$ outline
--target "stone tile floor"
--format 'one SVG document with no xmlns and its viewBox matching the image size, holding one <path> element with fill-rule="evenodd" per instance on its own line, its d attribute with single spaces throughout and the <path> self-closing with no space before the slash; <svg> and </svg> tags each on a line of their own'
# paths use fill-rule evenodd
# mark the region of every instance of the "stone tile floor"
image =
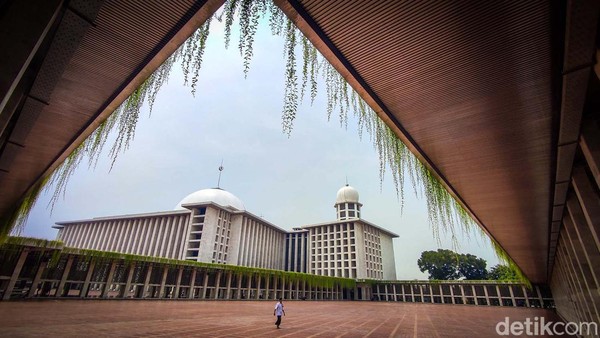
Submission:
<svg viewBox="0 0 600 338">
<path fill-rule="evenodd" d="M 281 329 L 275 329 L 273 311 L 275 301 L 164 301 L 142 300 L 44 300 L 40 301 L 0 302 L 0 336 L 7 337 L 237 337 L 491 337 L 496 336 L 496 324 L 507 316 L 512 321 L 544 316 L 546 321 L 560 321 L 551 310 L 519 308 L 381 302 L 295 301 L 284 301 L 286 315 L 282 321 Z"/>
</svg>

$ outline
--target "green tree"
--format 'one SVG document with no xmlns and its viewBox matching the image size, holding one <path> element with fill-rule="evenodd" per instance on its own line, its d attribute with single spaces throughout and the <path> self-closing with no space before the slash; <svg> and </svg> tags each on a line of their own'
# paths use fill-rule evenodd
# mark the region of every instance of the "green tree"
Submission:
<svg viewBox="0 0 600 338">
<path fill-rule="evenodd" d="M 418 265 L 421 272 L 429 272 L 429 279 L 446 280 L 455 280 L 459 279 L 478 280 L 486 279 L 487 273 L 486 266 L 487 264 L 485 260 L 474 255 L 470 254 L 459 254 L 451 250 L 443 249 L 439 249 L 436 251 L 423 251 L 418 261 Z"/>
<path fill-rule="evenodd" d="M 515 271 L 510 267 L 505 265 L 497 264 L 491 268 L 488 274 L 488 279 L 492 280 L 511 281 L 515 281 L 519 279 Z"/>
<path fill-rule="evenodd" d="M 443 249 L 439 249 L 436 251 L 423 251 L 418 261 L 418 265 L 421 272 L 427 271 L 429 274 L 429 279 L 448 280 L 458 279 L 460 275 L 458 271 L 458 256 L 454 251 Z"/>
<path fill-rule="evenodd" d="M 458 271 L 460 272 L 461 276 L 468 280 L 481 280 L 486 279 L 487 273 L 486 266 L 487 264 L 485 260 L 474 255 L 470 254 L 460 254 L 459 257 Z"/>
</svg>

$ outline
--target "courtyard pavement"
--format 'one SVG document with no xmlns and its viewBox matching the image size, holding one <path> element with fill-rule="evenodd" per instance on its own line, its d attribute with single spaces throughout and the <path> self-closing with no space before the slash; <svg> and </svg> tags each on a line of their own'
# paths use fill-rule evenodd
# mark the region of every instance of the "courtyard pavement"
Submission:
<svg viewBox="0 0 600 338">
<path fill-rule="evenodd" d="M 282 321 L 281 329 L 275 329 L 273 311 L 275 301 L 164 301 L 142 300 L 44 300 L 36 301 L 0 302 L 0 336 L 7 337 L 491 337 L 496 336 L 496 324 L 508 317 L 513 321 L 523 321 L 528 317 L 533 321 L 535 317 L 545 317 L 546 322 L 560 320 L 551 310 L 523 308 L 381 302 L 305 301 L 284 301 L 285 316 Z"/>
</svg>

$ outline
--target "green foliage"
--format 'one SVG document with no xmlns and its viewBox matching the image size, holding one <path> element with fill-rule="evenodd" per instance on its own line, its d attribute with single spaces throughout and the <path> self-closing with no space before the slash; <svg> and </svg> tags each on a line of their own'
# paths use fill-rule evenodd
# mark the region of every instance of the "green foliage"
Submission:
<svg viewBox="0 0 600 338">
<path fill-rule="evenodd" d="M 498 258 L 512 269 L 516 275 L 518 281 L 522 284 L 526 286 L 530 289 L 532 288 L 531 282 L 529 280 L 518 266 L 500 245 L 493 239 L 491 239 L 493 249 L 494 249 Z"/>
<path fill-rule="evenodd" d="M 49 178 L 45 177 L 33 185 L 28 191 L 20 205 L 13 211 L 7 219 L 0 219 L 0 244 L 4 243 L 9 238 L 9 234 L 13 231 L 17 233 L 21 232 L 28 218 L 30 212 L 37 200 L 43 188 L 47 185 Z"/>
<path fill-rule="evenodd" d="M 52 266 L 59 262 L 62 256 L 71 254 L 93 261 L 121 260 L 127 265 L 141 262 L 163 264 L 174 267 L 196 267 L 211 271 L 221 271 L 230 272 L 250 277 L 259 276 L 265 278 L 276 277 L 291 283 L 301 282 L 310 287 L 319 287 L 330 288 L 337 286 L 348 288 L 353 288 L 356 283 L 354 279 L 323 276 L 310 274 L 232 265 L 197 262 L 185 260 L 180 260 L 158 257 L 138 255 L 96 250 L 65 247 L 61 241 L 53 241 L 41 239 L 25 237 L 11 237 L 7 238 L 1 249 L 12 248 L 11 252 L 20 253 L 20 249 L 26 246 L 54 249 L 50 260 L 49 265 Z"/>
<path fill-rule="evenodd" d="M 488 280 L 505 281 L 518 281 L 518 277 L 516 272 L 510 266 L 498 264 L 492 267 L 488 273 Z"/>
<path fill-rule="evenodd" d="M 459 260 L 458 272 L 467 280 L 482 280 L 486 279 L 487 275 L 486 265 L 487 265 L 485 260 L 471 254 L 461 254 Z"/>
<path fill-rule="evenodd" d="M 423 251 L 418 261 L 418 265 L 421 272 L 428 271 L 430 280 L 454 280 L 463 278 L 467 280 L 482 280 L 486 279 L 487 272 L 486 267 L 486 261 L 471 254 L 458 254 L 453 251 L 444 249 L 439 249 L 436 251 Z"/>
<path fill-rule="evenodd" d="M 436 251 L 423 251 L 417 263 L 421 272 L 429 271 L 429 279 L 436 280 L 454 280 L 460 277 L 458 270 L 458 255 L 451 250 L 439 249 Z"/>
<path fill-rule="evenodd" d="M 168 78 L 171 69 L 171 65 L 175 62 L 180 59 L 184 78 L 184 85 L 190 85 L 192 95 L 195 95 L 196 89 L 205 49 L 210 30 L 210 24 L 213 18 L 209 18 L 199 29 L 194 32 L 191 37 L 187 39 L 180 49 L 176 52 L 175 56 L 168 59 L 170 63 L 169 69 L 163 69 L 166 73 L 165 79 Z M 156 83 L 157 90 L 163 83 Z"/>
<path fill-rule="evenodd" d="M 297 112 L 299 98 L 297 90 L 296 60 L 295 57 L 296 33 L 295 28 L 292 23 L 288 20 L 286 31 L 286 53 L 287 57 L 286 66 L 286 82 L 284 96 L 284 104 L 282 121 L 283 131 L 289 136 L 291 133 L 293 127 L 293 123 L 296 117 L 296 110 Z"/>
<path fill-rule="evenodd" d="M 29 237 L 9 236 L 3 244 L 4 245 L 25 246 L 29 246 L 43 248 L 58 249 L 62 249 L 64 245 L 62 241 L 58 240 L 50 240 L 34 238 Z"/>
</svg>

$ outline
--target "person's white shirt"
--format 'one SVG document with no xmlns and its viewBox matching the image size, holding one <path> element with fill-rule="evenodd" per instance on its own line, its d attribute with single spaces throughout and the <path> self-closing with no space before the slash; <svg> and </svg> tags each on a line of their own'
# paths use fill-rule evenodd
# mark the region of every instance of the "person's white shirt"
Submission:
<svg viewBox="0 0 600 338">
<path fill-rule="evenodd" d="M 282 316 L 283 314 L 283 304 L 280 302 L 278 302 L 275 306 L 275 312 L 276 316 Z"/>
</svg>

